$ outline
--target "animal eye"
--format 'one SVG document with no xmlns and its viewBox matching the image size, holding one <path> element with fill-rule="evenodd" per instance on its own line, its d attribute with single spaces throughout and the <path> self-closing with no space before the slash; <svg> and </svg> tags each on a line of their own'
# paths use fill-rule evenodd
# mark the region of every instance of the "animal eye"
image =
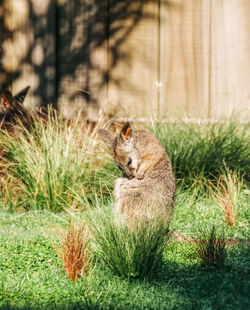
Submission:
<svg viewBox="0 0 250 310">
<path fill-rule="evenodd" d="M 132 159 L 130 157 L 127 164 L 127 166 L 130 166 L 132 162 Z"/>
</svg>

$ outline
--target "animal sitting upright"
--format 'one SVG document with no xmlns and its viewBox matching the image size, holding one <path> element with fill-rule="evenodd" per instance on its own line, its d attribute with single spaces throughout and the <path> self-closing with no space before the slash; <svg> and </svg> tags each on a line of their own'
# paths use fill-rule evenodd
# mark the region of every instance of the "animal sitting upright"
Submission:
<svg viewBox="0 0 250 310">
<path fill-rule="evenodd" d="M 175 200 L 176 187 L 171 162 L 164 148 L 153 134 L 144 130 L 133 130 L 128 121 L 123 127 L 118 135 L 114 135 L 109 131 L 105 129 L 99 129 L 98 133 L 111 151 L 116 165 L 123 171 L 123 176 L 117 179 L 115 183 L 114 195 L 115 199 L 115 215 L 124 222 L 130 222 L 137 223 L 142 220 L 150 221 L 154 219 L 161 221 L 167 226 L 171 218 Z"/>
</svg>

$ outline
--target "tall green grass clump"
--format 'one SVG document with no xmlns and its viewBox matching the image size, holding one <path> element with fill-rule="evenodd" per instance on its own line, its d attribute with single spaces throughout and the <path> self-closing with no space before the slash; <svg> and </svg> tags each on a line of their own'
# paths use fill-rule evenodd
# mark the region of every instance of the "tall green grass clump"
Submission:
<svg viewBox="0 0 250 310">
<path fill-rule="evenodd" d="M 124 223 L 115 218 L 113 213 L 109 207 L 98 207 L 89 215 L 90 223 L 90 230 L 92 234 L 93 249 L 98 257 L 108 266 L 110 267 L 113 272 L 119 276 L 129 278 L 142 278 L 151 274 L 157 269 L 162 261 L 162 254 L 168 238 L 168 231 L 163 225 L 155 221 L 150 222 L 141 222 L 132 227 Z"/>
<path fill-rule="evenodd" d="M 250 135 L 246 125 L 238 123 L 236 120 L 231 119 L 221 123 L 209 123 L 205 124 L 189 123 L 182 121 L 177 121 L 173 123 L 165 123 L 155 122 L 152 129 L 154 133 L 159 139 L 167 150 L 173 165 L 177 181 L 186 187 L 191 186 L 199 180 L 207 181 L 213 179 L 221 174 L 224 166 L 243 175 L 248 182 L 250 181 L 250 174 L 249 170 L 250 162 Z"/>
<path fill-rule="evenodd" d="M 5 192 L 7 198 L 7 203 L 14 205 L 15 207 L 22 206 L 22 208 L 35 210 L 46 209 L 52 211 L 60 211 L 75 204 L 76 201 L 75 196 L 91 196 L 92 187 L 95 187 L 94 180 L 95 169 L 97 169 L 96 158 L 94 157 L 95 149 L 95 133 L 85 132 L 79 128 L 77 122 L 69 125 L 50 111 L 47 121 L 43 121 L 38 119 L 34 120 L 31 128 L 27 129 L 20 123 L 20 129 L 11 133 L 8 131 L 1 131 L 1 145 L 4 155 L 1 161 L 7 181 Z"/>
</svg>

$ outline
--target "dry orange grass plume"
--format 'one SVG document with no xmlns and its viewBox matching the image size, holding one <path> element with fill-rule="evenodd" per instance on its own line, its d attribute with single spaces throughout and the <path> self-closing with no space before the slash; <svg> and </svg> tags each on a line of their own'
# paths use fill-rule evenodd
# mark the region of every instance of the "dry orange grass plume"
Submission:
<svg viewBox="0 0 250 310">
<path fill-rule="evenodd" d="M 225 175 L 221 175 L 216 181 L 216 185 L 211 182 L 209 188 L 212 195 L 213 200 L 222 208 L 224 213 L 225 219 L 232 228 L 236 224 L 236 214 L 239 207 L 239 197 L 242 186 L 242 180 L 240 181 L 238 176 L 236 172 L 232 172 L 231 170 L 227 169 Z"/>
<path fill-rule="evenodd" d="M 75 281 L 83 274 L 84 276 L 89 269 L 91 264 L 87 236 L 86 232 L 83 225 L 77 227 L 73 225 L 71 221 L 70 221 L 68 230 L 65 239 L 61 242 L 62 248 L 61 255 L 64 269 L 68 275 L 68 277 Z"/>
</svg>

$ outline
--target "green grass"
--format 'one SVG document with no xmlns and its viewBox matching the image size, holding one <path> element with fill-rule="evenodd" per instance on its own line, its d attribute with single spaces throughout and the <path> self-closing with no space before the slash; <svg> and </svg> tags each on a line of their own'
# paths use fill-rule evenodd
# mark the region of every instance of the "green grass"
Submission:
<svg viewBox="0 0 250 310">
<path fill-rule="evenodd" d="M 250 307 L 249 293 L 250 287 L 250 266 L 249 261 L 250 247 L 244 243 L 226 249 L 224 267 L 220 269 L 201 263 L 195 244 L 179 242 L 172 238 L 165 243 L 165 235 L 155 227 L 151 230 L 147 226 L 137 227 L 134 232 L 125 227 L 117 227 L 116 223 L 109 212 L 113 205 L 112 192 L 115 179 L 119 176 L 119 172 L 107 150 L 96 138 L 95 131 L 91 133 L 75 124 L 68 126 L 61 120 L 51 115 L 47 123 L 35 122 L 32 129 L 27 130 L 23 127 L 15 135 L 4 130 L 0 131 L 1 166 L 0 177 L 0 309 L 185 309 L 246 309 Z M 202 232 L 209 234 L 214 227 L 218 233 L 223 231 L 225 238 L 250 239 L 249 178 L 249 131 L 246 126 L 230 120 L 224 123 L 196 125 L 179 122 L 169 124 L 155 123 L 152 129 L 166 148 L 172 160 L 178 183 L 175 211 L 169 227 L 170 231 L 176 231 L 186 237 L 199 238 Z M 69 279 L 63 268 L 63 263 L 55 249 L 61 245 L 61 231 L 66 232 L 70 218 L 79 223 L 87 221 L 90 229 L 90 247 L 92 256 L 92 266 L 86 275 L 75 282 Z M 219 179 L 227 182 L 228 188 L 232 195 L 232 204 L 235 215 L 234 224 L 230 226 L 219 200 L 214 199 L 220 188 L 216 186 Z M 207 187 L 211 179 L 214 185 L 214 192 L 209 191 Z M 232 183 L 229 176 L 234 176 Z"/>
<path fill-rule="evenodd" d="M 5 130 L 0 130 L 1 151 L 4 156 L 0 157 L 1 171 L 0 185 L 2 194 L 0 202 L 6 209 L 40 210 L 45 209 L 52 211 L 61 211 L 69 207 L 77 208 L 82 206 L 82 201 L 95 201 L 95 195 L 109 199 L 115 179 L 119 176 L 120 171 L 116 167 L 111 157 L 101 143 L 97 143 L 96 130 L 91 133 L 78 126 L 77 122 L 69 126 L 51 112 L 47 122 L 35 121 L 32 129 L 27 130 L 20 124 L 21 129 L 14 135 Z M 249 183 L 250 150 L 249 135 L 246 125 L 242 125 L 233 120 L 223 123 L 201 125 L 186 123 L 178 121 L 174 123 L 155 123 L 152 130 L 163 144 L 170 155 L 178 185 L 186 189 L 190 187 L 204 189 L 209 180 L 213 180 L 230 169 L 243 176 L 244 180 Z"/>
<path fill-rule="evenodd" d="M 184 190 L 181 188 L 177 191 L 176 204 L 172 221 L 170 224 L 170 230 L 175 230 L 187 236 L 195 238 L 199 235 L 201 231 L 211 231 L 214 225 L 222 232 L 223 229 L 228 238 L 250 239 L 250 210 L 249 206 L 250 202 L 250 198 L 248 192 L 243 190 L 240 195 L 238 201 L 239 208 L 236 217 L 236 222 L 234 227 L 230 226 L 225 219 L 223 209 L 215 203 L 209 194 L 200 195 L 200 190 Z"/>
<path fill-rule="evenodd" d="M 250 266 L 249 261 L 250 247 L 242 245 L 228 249 L 228 257 L 225 267 L 222 271 L 213 268 L 200 265 L 198 257 L 195 249 L 195 245 L 186 243 L 170 242 L 164 250 L 163 257 L 164 264 L 158 271 L 146 279 L 134 280 L 118 277 L 108 268 L 98 260 L 94 264 L 92 272 L 86 278 L 82 278 L 75 282 L 69 279 L 63 270 L 63 266 L 51 243 L 59 243 L 54 230 L 67 226 L 69 216 L 65 214 L 57 216 L 45 211 L 12 215 L 8 212 L 1 212 L 0 219 L 0 309 L 113 309 L 241 309 L 247 309 L 250 305 L 249 294 L 250 282 L 249 284 Z M 84 217 L 84 213 L 77 216 Z M 45 230 L 49 236 L 44 235 Z"/>
<path fill-rule="evenodd" d="M 20 130 L 14 135 L 6 130 L 0 131 L 1 148 L 4 155 L 0 160 L 4 177 L 5 179 L 3 188 L 2 203 L 6 205 L 11 209 L 40 210 L 45 209 L 56 212 L 61 211 L 69 207 L 77 207 L 79 198 L 91 199 L 92 195 L 98 192 L 103 196 L 111 186 L 109 181 L 102 185 L 102 180 L 105 178 L 113 181 L 111 176 L 116 170 L 113 166 L 112 171 L 108 168 L 110 159 L 104 155 L 102 159 L 98 158 L 98 152 L 95 148 L 95 133 L 90 134 L 82 132 L 77 123 L 74 123 L 69 126 L 51 112 L 47 122 L 35 121 L 34 126 L 28 130 L 20 123 Z M 101 162 L 103 165 L 96 168 L 96 162 Z"/>
<path fill-rule="evenodd" d="M 133 278 L 142 278 L 156 271 L 162 261 L 162 254 L 167 243 L 168 237 L 168 232 L 167 228 L 157 221 L 153 221 L 149 223 L 145 221 L 140 222 L 135 225 L 131 226 L 125 223 L 122 224 L 118 219 L 114 217 L 114 211 L 109 207 L 104 207 L 102 206 L 97 208 L 89 214 L 90 228 L 92 235 L 92 240 L 94 251 L 99 258 L 116 274 L 122 277 Z"/>
<path fill-rule="evenodd" d="M 169 155 L 174 168 L 175 175 L 179 183 L 186 187 L 195 186 L 203 180 L 205 183 L 207 179 L 213 179 L 225 171 L 225 167 L 235 171 L 244 176 L 245 180 L 249 183 L 250 179 L 250 132 L 247 125 L 241 124 L 236 120 L 230 119 L 222 123 L 202 124 L 198 125 L 194 123 L 186 123 L 181 121 L 172 123 L 153 123 L 152 130 L 165 147 Z"/>
</svg>

